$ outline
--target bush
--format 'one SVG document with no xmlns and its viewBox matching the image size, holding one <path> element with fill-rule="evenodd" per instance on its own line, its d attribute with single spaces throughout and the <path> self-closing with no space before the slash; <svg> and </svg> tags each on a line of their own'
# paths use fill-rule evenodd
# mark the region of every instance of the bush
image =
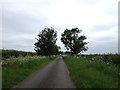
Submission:
<svg viewBox="0 0 120 90">
<path fill-rule="evenodd" d="M 90 54 L 88 55 L 79 55 L 79 57 L 83 57 L 89 60 L 93 60 L 91 61 L 96 60 L 101 60 L 107 63 L 110 62 L 114 63 L 114 65 L 115 63 L 117 67 L 119 63 L 120 65 L 120 55 L 118 54 Z"/>
<path fill-rule="evenodd" d="M 109 55 L 104 55 L 103 58 L 104 58 L 103 61 L 107 62 L 111 62 L 117 65 L 120 64 L 120 55 L 118 54 L 107 54 Z"/>
<path fill-rule="evenodd" d="M 32 56 L 37 54 L 34 52 L 27 52 L 23 51 L 11 50 L 0 50 L 0 51 L 2 54 L 2 58 L 3 60 L 11 57 L 16 57 L 16 58 L 21 55 L 24 57 L 28 55 Z"/>
</svg>

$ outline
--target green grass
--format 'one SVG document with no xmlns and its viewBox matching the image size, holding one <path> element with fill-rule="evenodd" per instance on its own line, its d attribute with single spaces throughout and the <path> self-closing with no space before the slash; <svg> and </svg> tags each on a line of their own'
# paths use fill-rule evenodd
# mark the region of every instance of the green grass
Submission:
<svg viewBox="0 0 120 90">
<path fill-rule="evenodd" d="M 18 58 L 10 58 L 6 60 L 3 61 L 2 68 L 2 88 L 10 88 L 12 87 L 24 79 L 37 70 L 41 68 L 52 61 L 53 59 L 54 61 L 55 57 L 47 58 L 49 57 L 37 56 L 29 56 L 23 57 L 19 56 Z"/>
<path fill-rule="evenodd" d="M 68 56 L 64 56 L 63 58 L 70 72 L 71 79 L 72 79 L 77 88 L 118 88 L 118 68 L 114 66 L 116 65 L 110 62 L 107 62 L 107 63 L 99 59 L 100 60 L 89 60 L 89 58 L 82 57 Z"/>
</svg>

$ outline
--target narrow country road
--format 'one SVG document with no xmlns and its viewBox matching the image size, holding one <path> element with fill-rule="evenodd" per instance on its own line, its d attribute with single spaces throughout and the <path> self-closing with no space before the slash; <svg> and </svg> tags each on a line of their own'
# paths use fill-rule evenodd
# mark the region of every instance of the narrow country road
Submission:
<svg viewBox="0 0 120 90">
<path fill-rule="evenodd" d="M 59 56 L 56 58 L 57 59 L 53 61 L 49 64 L 40 70 L 39 70 L 31 75 L 31 76 L 28 77 L 17 85 L 12 88 L 75 88 L 75 87 L 72 82 L 69 76 L 69 73 L 67 68 L 64 62 L 65 61 L 63 61 L 61 56 Z"/>
</svg>

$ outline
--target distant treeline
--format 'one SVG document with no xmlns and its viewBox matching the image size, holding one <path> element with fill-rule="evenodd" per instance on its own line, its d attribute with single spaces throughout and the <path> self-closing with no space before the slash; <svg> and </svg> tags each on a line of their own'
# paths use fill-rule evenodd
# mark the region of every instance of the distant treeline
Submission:
<svg viewBox="0 0 120 90">
<path fill-rule="evenodd" d="M 120 54 L 90 54 L 88 55 L 81 55 L 79 56 L 84 56 L 84 57 L 93 61 L 96 60 L 101 60 L 105 62 L 111 62 L 117 65 L 120 64 Z"/>
<path fill-rule="evenodd" d="M 28 55 L 33 56 L 33 55 L 37 55 L 37 53 L 33 52 L 28 52 L 15 50 L 5 50 L 4 49 L 0 50 L 0 51 L 2 54 L 2 59 L 6 59 L 12 57 L 16 57 L 20 56 L 20 55 L 24 57 Z"/>
</svg>

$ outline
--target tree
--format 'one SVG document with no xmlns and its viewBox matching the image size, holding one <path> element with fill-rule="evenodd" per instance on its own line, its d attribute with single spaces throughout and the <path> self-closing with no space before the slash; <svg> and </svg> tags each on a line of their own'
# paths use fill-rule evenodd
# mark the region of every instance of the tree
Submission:
<svg viewBox="0 0 120 90">
<path fill-rule="evenodd" d="M 63 51 L 59 51 L 58 54 L 59 55 L 61 55 L 65 53 Z"/>
<path fill-rule="evenodd" d="M 59 50 L 59 47 L 56 45 L 55 45 L 52 50 L 51 56 L 52 55 L 57 55 Z"/>
<path fill-rule="evenodd" d="M 71 55 L 73 53 L 70 51 L 65 51 L 66 56 L 67 55 Z"/>
<path fill-rule="evenodd" d="M 38 38 L 36 38 L 37 42 L 33 45 L 35 45 L 35 49 L 34 49 L 37 53 L 38 55 L 42 55 L 49 56 L 54 53 L 53 52 L 55 49 L 57 52 L 56 48 L 57 50 L 56 40 L 57 40 L 56 36 L 57 38 L 57 32 L 52 28 L 44 28 L 44 30 L 43 30 L 38 34 Z"/>
<path fill-rule="evenodd" d="M 83 32 L 82 31 L 82 30 L 77 29 L 79 28 L 73 28 L 70 30 L 66 29 L 61 35 L 61 37 L 62 35 L 61 40 L 67 49 L 68 50 L 72 50 L 70 51 L 74 54 L 77 54 L 81 52 L 85 51 L 89 48 L 84 45 L 88 44 L 89 43 L 83 41 L 87 39 L 87 37 L 83 35 L 79 36 L 79 33 Z"/>
</svg>

